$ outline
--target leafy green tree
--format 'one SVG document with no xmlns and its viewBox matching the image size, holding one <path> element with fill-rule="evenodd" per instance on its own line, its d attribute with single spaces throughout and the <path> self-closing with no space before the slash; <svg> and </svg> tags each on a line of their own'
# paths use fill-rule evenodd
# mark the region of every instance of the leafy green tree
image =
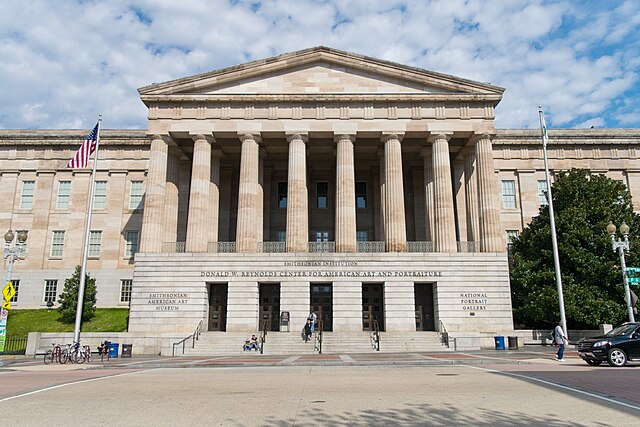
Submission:
<svg viewBox="0 0 640 427">
<path fill-rule="evenodd" d="M 72 276 L 65 280 L 64 289 L 59 298 L 59 305 L 60 319 L 65 323 L 74 323 L 77 310 L 77 303 L 81 272 L 81 267 L 77 265 Z M 97 291 L 94 278 L 86 274 L 82 316 L 82 321 L 87 321 L 94 317 L 96 306 L 96 297 Z"/>
<path fill-rule="evenodd" d="M 626 304 L 618 254 L 612 251 L 610 237 L 605 230 L 610 220 L 619 227 L 624 220 L 630 227 L 630 252 L 627 257 L 627 266 L 639 266 L 640 235 L 640 216 L 634 213 L 630 194 L 623 183 L 600 175 L 592 175 L 586 170 L 575 169 L 557 175 L 551 191 L 553 200 L 566 315 L 569 328 L 593 328 L 602 323 L 618 324 L 627 320 Z M 517 325 L 528 327 L 547 327 L 556 322 L 560 317 L 552 247 L 549 208 L 545 205 L 524 231 L 513 241 L 510 271 L 514 320 Z"/>
</svg>

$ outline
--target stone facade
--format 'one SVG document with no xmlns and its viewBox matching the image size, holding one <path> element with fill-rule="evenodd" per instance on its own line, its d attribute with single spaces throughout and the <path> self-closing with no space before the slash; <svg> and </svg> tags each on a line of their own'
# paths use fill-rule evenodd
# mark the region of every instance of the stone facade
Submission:
<svg viewBox="0 0 640 427">
<path fill-rule="evenodd" d="M 372 329 L 374 319 L 385 331 L 446 330 L 451 332 L 488 333 L 513 329 L 506 248 L 506 239 L 524 228 L 541 206 L 544 176 L 539 130 L 495 130 L 494 109 L 502 97 L 503 88 L 321 47 L 139 89 L 141 97 L 150 110 L 148 131 L 102 131 L 97 177 L 102 183 L 100 207 L 95 209 L 91 229 L 102 232 L 97 251 L 88 262 L 88 271 L 98 279 L 98 306 L 131 305 L 129 331 L 144 333 L 190 333 L 201 320 L 206 329 L 228 331 L 291 330 L 297 333 L 310 310 L 319 311 L 328 330 L 350 332 Z M 14 278 L 21 281 L 15 309 L 45 306 L 47 281 L 57 280 L 57 295 L 75 265 L 80 263 L 90 170 L 65 170 L 66 162 L 86 135 L 77 131 L 0 131 L 0 194 L 5 203 L 0 210 L 0 228 L 29 229 L 28 256 L 15 265 Z M 640 130 L 550 130 L 549 159 L 552 172 L 580 166 L 625 182 L 640 210 L 640 163 L 635 152 L 640 148 Z M 289 326 L 281 323 L 280 313 L 289 312 Z"/>
</svg>

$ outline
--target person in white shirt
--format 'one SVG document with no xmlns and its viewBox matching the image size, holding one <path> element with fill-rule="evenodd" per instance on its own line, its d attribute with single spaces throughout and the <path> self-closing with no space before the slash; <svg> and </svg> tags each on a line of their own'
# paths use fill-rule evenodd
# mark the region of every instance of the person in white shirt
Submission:
<svg viewBox="0 0 640 427">
<path fill-rule="evenodd" d="M 564 332 L 562 328 L 561 322 L 560 320 L 554 330 L 554 340 L 557 348 L 558 348 L 556 356 L 556 360 L 563 362 L 565 361 L 563 355 L 564 357 L 564 350 L 565 342 L 570 345 L 570 343 Z"/>
</svg>

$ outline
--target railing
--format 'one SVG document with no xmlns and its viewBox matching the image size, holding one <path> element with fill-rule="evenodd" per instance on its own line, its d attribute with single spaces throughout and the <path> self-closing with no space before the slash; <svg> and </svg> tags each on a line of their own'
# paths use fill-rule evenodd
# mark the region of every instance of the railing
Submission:
<svg viewBox="0 0 640 427">
<path fill-rule="evenodd" d="M 286 250 L 286 246 L 285 242 L 274 242 L 269 241 L 265 242 L 259 242 L 257 250 L 258 252 L 267 253 L 284 253 Z"/>
<path fill-rule="evenodd" d="M 200 320 L 193 334 L 190 335 L 179 341 L 180 342 L 173 343 L 172 353 L 172 357 L 175 357 L 175 352 L 176 346 L 182 344 L 182 354 L 184 354 L 185 348 L 185 342 L 190 339 L 192 339 L 192 348 L 196 347 L 195 346 L 195 341 L 199 340 L 199 336 L 202 332 L 203 324 L 203 320 Z"/>
<path fill-rule="evenodd" d="M 364 253 L 372 253 L 385 252 L 385 241 L 368 241 L 366 242 L 357 242 L 357 252 Z"/>
<path fill-rule="evenodd" d="M 316 325 L 314 327 L 314 331 L 316 335 L 315 338 L 315 346 L 314 350 L 318 351 L 319 354 L 322 354 L 323 332 L 323 324 L 322 320 L 318 320 Z"/>
<path fill-rule="evenodd" d="M 5 344 L 4 351 L 0 352 L 0 354 L 7 355 L 24 355 L 26 350 L 27 342 L 27 337 L 18 338 L 14 337 L 9 337 L 5 339 Z"/>
<path fill-rule="evenodd" d="M 263 354 L 264 348 L 264 343 L 266 342 L 267 330 L 268 321 L 264 321 L 263 324 L 262 330 L 262 334 L 260 338 L 260 354 Z"/>
<path fill-rule="evenodd" d="M 447 347 L 448 349 L 449 347 L 449 335 L 442 321 L 440 321 L 440 331 L 439 331 L 441 343 Z"/>
<path fill-rule="evenodd" d="M 166 253 L 185 253 L 185 246 L 186 242 L 164 242 L 163 245 L 163 252 Z"/>
<path fill-rule="evenodd" d="M 328 242 L 308 242 L 308 251 L 311 253 L 335 253 L 335 242 L 331 242 L 327 241 Z"/>
<path fill-rule="evenodd" d="M 459 241 L 461 242 L 457 242 L 457 251 L 460 253 L 473 253 L 478 252 L 478 246 L 477 242 L 465 242 Z"/>
<path fill-rule="evenodd" d="M 236 242 L 208 242 L 208 253 L 236 253 Z"/>
<path fill-rule="evenodd" d="M 379 324 L 378 320 L 374 319 L 373 322 L 373 330 L 370 334 L 370 337 L 373 350 L 374 348 L 376 351 L 380 351 L 380 331 Z"/>
<path fill-rule="evenodd" d="M 433 242 L 429 241 L 408 241 L 407 244 L 407 252 L 417 252 L 419 253 L 434 252 L 434 247 Z"/>
</svg>

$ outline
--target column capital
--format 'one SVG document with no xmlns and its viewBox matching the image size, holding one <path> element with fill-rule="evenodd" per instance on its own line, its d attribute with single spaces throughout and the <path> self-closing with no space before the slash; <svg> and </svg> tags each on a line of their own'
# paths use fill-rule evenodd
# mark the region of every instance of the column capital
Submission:
<svg viewBox="0 0 640 427">
<path fill-rule="evenodd" d="M 243 142 L 246 140 L 252 140 L 259 144 L 262 142 L 261 136 L 259 134 L 247 132 L 238 132 L 238 136 L 241 142 Z"/>
<path fill-rule="evenodd" d="M 167 134 L 168 135 L 154 134 L 147 134 L 148 137 L 150 141 L 159 140 L 161 140 L 168 144 L 169 144 L 174 141 L 173 140 L 171 136 Z"/>
<path fill-rule="evenodd" d="M 343 133 L 342 134 L 334 135 L 334 142 L 337 143 L 341 140 L 349 140 L 353 143 L 355 143 L 356 139 L 356 135 L 355 134 L 351 134 Z"/>
<path fill-rule="evenodd" d="M 288 133 L 286 137 L 288 143 L 289 142 L 290 143 L 295 140 L 300 140 L 306 144 L 308 141 L 308 134 L 303 132 L 298 132 L 294 133 Z"/>
<path fill-rule="evenodd" d="M 210 144 L 214 144 L 216 141 L 215 137 L 211 135 L 206 135 L 199 133 L 191 133 L 189 134 L 191 138 L 194 142 L 195 142 L 199 140 L 204 140 L 208 142 Z"/>
<path fill-rule="evenodd" d="M 450 140 L 453 134 L 453 132 L 444 132 L 440 131 L 442 132 L 434 132 L 429 135 L 427 139 L 428 143 L 433 143 L 437 140 L 445 139 L 446 141 Z"/>
<path fill-rule="evenodd" d="M 473 144 L 474 144 L 481 140 L 485 139 L 492 140 L 492 138 L 496 135 L 495 133 L 485 132 L 476 132 L 470 137 L 469 141 Z"/>
<path fill-rule="evenodd" d="M 381 141 L 386 143 L 388 141 L 393 139 L 397 140 L 401 142 L 403 140 L 404 134 L 402 133 L 383 133 L 381 137 Z"/>
</svg>

